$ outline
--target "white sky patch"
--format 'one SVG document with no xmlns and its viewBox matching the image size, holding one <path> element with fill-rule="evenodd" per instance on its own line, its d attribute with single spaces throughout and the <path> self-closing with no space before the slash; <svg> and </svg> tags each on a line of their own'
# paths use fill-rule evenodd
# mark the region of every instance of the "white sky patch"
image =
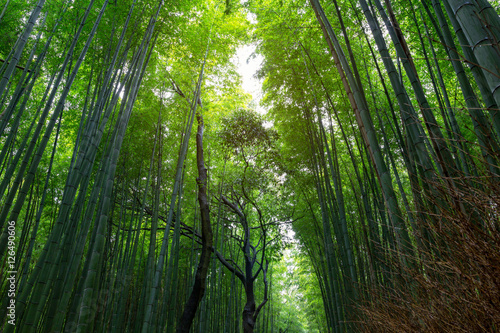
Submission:
<svg viewBox="0 0 500 333">
<path fill-rule="evenodd" d="M 285 231 L 285 235 L 292 244 L 293 242 L 293 246 L 296 247 L 298 242 L 298 241 L 295 237 L 295 233 L 291 225 L 290 224 L 286 224 L 284 227 Z"/>
<path fill-rule="evenodd" d="M 233 61 L 237 66 L 239 74 L 242 76 L 242 87 L 244 91 L 252 95 L 252 101 L 255 106 L 257 112 L 264 114 L 265 110 L 260 105 L 260 101 L 262 97 L 262 80 L 258 80 L 255 76 L 263 61 L 263 56 L 254 53 L 256 48 L 255 44 L 249 44 L 238 48 L 235 57 L 233 57 Z"/>
</svg>

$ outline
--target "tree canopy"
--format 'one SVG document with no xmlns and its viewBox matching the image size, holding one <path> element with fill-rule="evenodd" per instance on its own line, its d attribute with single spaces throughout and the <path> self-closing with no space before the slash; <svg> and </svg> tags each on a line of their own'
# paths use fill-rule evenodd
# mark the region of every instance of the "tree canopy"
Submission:
<svg viewBox="0 0 500 333">
<path fill-rule="evenodd" d="M 320 332 L 496 332 L 500 326 L 500 164 L 500 4 L 495 0 L 345 0 L 180 1 L 106 0 L 6 0 L 0 3 L 0 246 L 1 332 Z M 245 92 L 235 56 L 238 50 L 247 45 L 263 60 L 253 77 L 262 84 L 262 99 Z"/>
</svg>

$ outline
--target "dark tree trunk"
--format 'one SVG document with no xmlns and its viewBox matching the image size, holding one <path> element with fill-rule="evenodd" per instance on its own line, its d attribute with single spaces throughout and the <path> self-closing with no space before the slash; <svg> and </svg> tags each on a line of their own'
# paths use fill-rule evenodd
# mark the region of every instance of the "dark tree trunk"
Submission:
<svg viewBox="0 0 500 333">
<path fill-rule="evenodd" d="M 197 163 L 199 175 L 197 179 L 198 189 L 198 199 L 200 207 L 201 217 L 202 239 L 202 251 L 196 273 L 195 280 L 192 292 L 185 306 L 181 319 L 177 328 L 177 333 L 189 333 L 190 328 L 194 319 L 197 309 L 204 295 L 206 287 L 206 279 L 208 272 L 213 244 L 213 236 L 211 228 L 209 212 L 209 206 L 207 196 L 207 170 L 204 165 L 203 142 L 203 133 L 204 127 L 203 118 L 198 113 L 197 117 L 198 123 L 198 130 L 196 138 L 197 148 Z"/>
<path fill-rule="evenodd" d="M 247 276 L 247 279 L 245 287 L 246 299 L 246 303 L 244 307 L 242 317 L 243 315 L 243 329 L 245 333 L 251 333 L 254 331 L 255 323 L 254 312 L 255 314 L 256 306 L 254 293 L 253 278 Z"/>
<path fill-rule="evenodd" d="M 230 202 L 223 196 L 221 198 L 225 204 L 239 216 L 244 232 L 244 244 L 243 248 L 245 265 L 244 272 L 239 271 L 225 262 L 223 262 L 226 267 L 230 267 L 230 270 L 235 273 L 243 284 L 245 289 L 246 301 L 242 314 L 243 324 L 243 329 L 245 333 L 252 333 L 255 327 L 255 323 L 259 313 L 268 300 L 268 289 L 267 278 L 268 262 L 264 265 L 265 244 L 263 249 L 262 262 L 259 264 L 256 258 L 256 248 L 250 245 L 250 228 L 245 215 L 235 204 Z M 263 272 L 264 288 L 264 299 L 257 308 L 256 306 L 254 290 L 254 282 L 261 271 Z M 261 266 L 254 275 L 252 272 L 256 262 L 257 263 Z"/>
</svg>

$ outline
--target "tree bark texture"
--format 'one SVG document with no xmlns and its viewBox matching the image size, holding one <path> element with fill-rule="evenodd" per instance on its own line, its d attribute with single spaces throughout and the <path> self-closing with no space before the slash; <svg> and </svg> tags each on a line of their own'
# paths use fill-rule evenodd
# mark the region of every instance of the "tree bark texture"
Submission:
<svg viewBox="0 0 500 333">
<path fill-rule="evenodd" d="M 206 287 L 206 279 L 208 272 L 213 243 L 213 235 L 211 227 L 209 211 L 209 205 L 207 195 L 207 170 L 204 164 L 203 143 L 203 137 L 204 125 L 202 116 L 197 113 L 198 129 L 196 137 L 197 149 L 197 164 L 199 176 L 197 179 L 198 189 L 198 199 L 200 207 L 201 217 L 202 239 L 202 251 L 196 273 L 195 280 L 191 295 L 186 303 L 182 316 L 177 329 L 177 333 L 188 333 L 194 319 L 198 307 L 204 295 Z"/>
</svg>

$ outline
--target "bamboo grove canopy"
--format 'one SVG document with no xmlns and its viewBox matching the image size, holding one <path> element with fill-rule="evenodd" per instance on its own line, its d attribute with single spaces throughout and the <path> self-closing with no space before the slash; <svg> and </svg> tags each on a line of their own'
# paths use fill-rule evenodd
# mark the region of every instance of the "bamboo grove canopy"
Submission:
<svg viewBox="0 0 500 333">
<path fill-rule="evenodd" d="M 3 0 L 0 4 L 0 270 L 1 332 L 499 332 L 500 326 L 500 3 L 496 0 L 308 0 L 206 0 L 184 1 L 162 0 Z M 262 97 L 252 96 L 243 89 L 236 53 L 251 44 L 251 58 L 262 59 L 254 78 L 262 84 Z"/>
</svg>

